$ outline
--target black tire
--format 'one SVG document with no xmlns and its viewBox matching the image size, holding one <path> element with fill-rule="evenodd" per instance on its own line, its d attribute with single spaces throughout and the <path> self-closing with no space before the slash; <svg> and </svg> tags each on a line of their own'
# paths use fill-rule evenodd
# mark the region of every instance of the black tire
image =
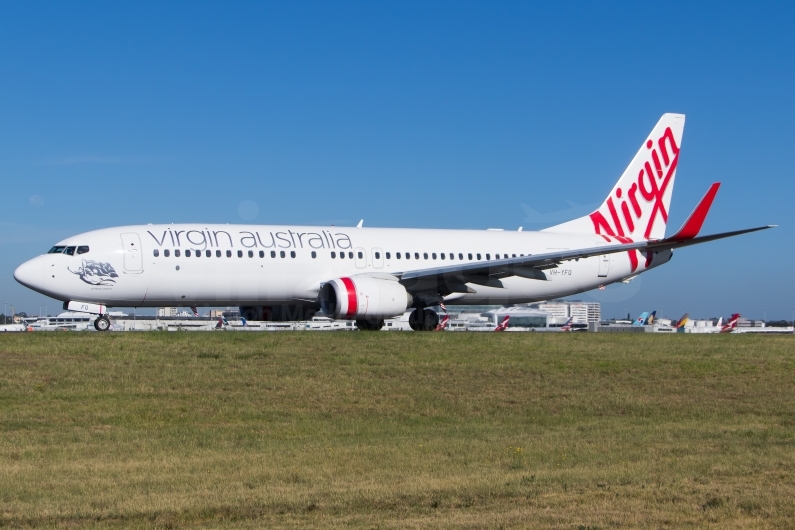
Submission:
<svg viewBox="0 0 795 530">
<path fill-rule="evenodd" d="M 97 318 L 94 323 L 94 326 L 96 330 L 101 332 L 108 331 L 110 327 L 110 321 L 108 317 L 103 315 Z"/>
<path fill-rule="evenodd" d="M 423 329 L 426 331 L 434 331 L 436 327 L 437 327 L 439 323 L 439 319 L 438 315 L 435 311 L 429 310 L 425 310 L 425 316 Z"/>
<path fill-rule="evenodd" d="M 414 331 L 420 331 L 420 326 L 418 320 L 418 313 L 419 311 L 415 309 L 415 310 L 410 313 L 408 321 L 409 323 L 410 328 Z"/>
<path fill-rule="evenodd" d="M 384 323 L 384 319 L 369 320 L 371 319 L 362 319 L 360 320 L 356 320 L 356 325 L 359 330 L 364 331 L 379 331 L 383 327 Z"/>
<path fill-rule="evenodd" d="M 434 331 L 439 322 L 439 318 L 436 312 L 428 309 L 418 310 L 420 309 L 415 309 L 409 316 L 409 325 L 413 331 Z"/>
</svg>

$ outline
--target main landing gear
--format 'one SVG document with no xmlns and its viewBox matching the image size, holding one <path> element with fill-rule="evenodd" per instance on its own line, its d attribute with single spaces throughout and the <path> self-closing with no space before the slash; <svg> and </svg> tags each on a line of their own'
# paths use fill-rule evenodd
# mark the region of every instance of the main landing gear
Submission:
<svg viewBox="0 0 795 530">
<path fill-rule="evenodd" d="M 97 317 L 94 322 L 94 326 L 97 331 L 108 331 L 110 328 L 110 321 L 107 315 L 102 315 Z"/>
<path fill-rule="evenodd" d="M 436 312 L 420 306 L 409 315 L 409 325 L 413 331 L 434 331 L 439 323 L 439 318 Z"/>
<path fill-rule="evenodd" d="M 356 327 L 361 331 L 379 331 L 383 327 L 384 323 L 384 319 L 373 319 L 375 320 L 367 319 L 356 320 Z"/>
</svg>

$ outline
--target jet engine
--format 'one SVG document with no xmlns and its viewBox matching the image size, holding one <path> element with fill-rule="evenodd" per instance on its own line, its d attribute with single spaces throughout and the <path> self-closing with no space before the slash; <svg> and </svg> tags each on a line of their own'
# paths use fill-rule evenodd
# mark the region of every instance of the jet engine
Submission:
<svg viewBox="0 0 795 530">
<path fill-rule="evenodd" d="M 320 292 L 321 309 L 325 315 L 333 319 L 370 320 L 376 320 L 398 316 L 404 313 L 413 303 L 413 298 L 398 281 L 361 275 L 351 277 L 345 277 L 332 280 L 323 285 Z"/>
</svg>

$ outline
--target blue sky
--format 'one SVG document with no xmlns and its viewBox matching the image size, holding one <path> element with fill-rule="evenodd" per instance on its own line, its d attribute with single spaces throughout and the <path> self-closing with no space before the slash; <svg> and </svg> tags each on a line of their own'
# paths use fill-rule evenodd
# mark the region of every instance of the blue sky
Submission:
<svg viewBox="0 0 795 530">
<path fill-rule="evenodd" d="M 604 297 L 606 316 L 655 309 L 675 317 L 683 309 L 703 318 L 739 312 L 752 318 L 790 318 L 795 307 L 793 181 L 795 126 L 795 37 L 790 27 L 795 15 L 792 3 L 692 3 L 366 2 L 200 3 L 6 2 L 0 8 L 0 172 L 4 184 L 0 200 L 0 296 L 31 314 L 47 303 L 51 314 L 58 303 L 20 287 L 12 278 L 14 268 L 64 236 L 107 226 L 153 222 L 242 222 L 259 208 L 254 223 L 355 224 L 362 217 L 368 226 L 539 229 L 544 218 L 567 215 L 567 208 L 601 202 L 662 112 L 681 112 L 688 115 L 669 223 L 678 227 L 713 180 L 724 183 L 704 228 L 706 233 L 774 223 L 778 229 L 678 251 L 671 263 Z"/>
</svg>

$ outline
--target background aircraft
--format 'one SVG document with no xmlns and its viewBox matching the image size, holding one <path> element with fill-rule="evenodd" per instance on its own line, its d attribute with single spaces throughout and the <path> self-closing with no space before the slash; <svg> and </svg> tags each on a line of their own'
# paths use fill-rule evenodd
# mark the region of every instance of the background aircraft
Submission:
<svg viewBox="0 0 795 530">
<path fill-rule="evenodd" d="M 650 314 L 649 312 L 644 312 L 633 322 L 633 326 L 653 325 L 656 314 L 656 311 L 654 311 Z"/>
<path fill-rule="evenodd" d="M 719 322 L 716 327 L 720 327 L 720 334 L 721 333 L 729 333 L 735 330 L 739 319 L 742 316 L 738 313 L 734 313 L 736 314 L 732 314 L 729 320 L 726 324 L 721 327 Z"/>
<path fill-rule="evenodd" d="M 496 332 L 500 332 L 505 331 L 508 327 L 510 319 L 510 315 L 506 315 L 503 319 L 497 326 L 494 331 Z"/>
</svg>

